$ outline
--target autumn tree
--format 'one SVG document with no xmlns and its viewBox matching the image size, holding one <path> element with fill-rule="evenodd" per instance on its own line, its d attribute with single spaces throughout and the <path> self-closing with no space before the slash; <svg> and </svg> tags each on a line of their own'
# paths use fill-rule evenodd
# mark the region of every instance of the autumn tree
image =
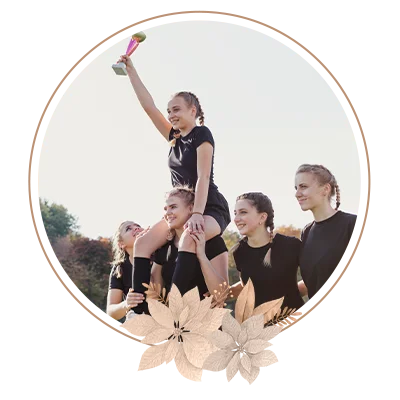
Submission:
<svg viewBox="0 0 400 400">
<path fill-rule="evenodd" d="M 274 230 L 274 233 L 279 233 L 286 236 L 292 236 L 296 237 L 300 239 L 301 235 L 301 229 L 299 228 L 297 228 L 292 225 L 287 226 L 285 225 L 281 225 Z"/>
</svg>

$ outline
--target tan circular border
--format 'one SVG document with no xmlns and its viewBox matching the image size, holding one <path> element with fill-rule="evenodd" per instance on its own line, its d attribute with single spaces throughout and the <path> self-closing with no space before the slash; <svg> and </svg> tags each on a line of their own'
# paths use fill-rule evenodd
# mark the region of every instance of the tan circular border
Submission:
<svg viewBox="0 0 400 400">
<path fill-rule="evenodd" d="M 56 88 L 49 89 L 48 96 L 40 98 L 40 112 L 33 113 L 32 124 L 32 145 L 26 145 L 25 159 L 26 165 L 26 223 L 32 224 L 33 240 L 33 248 L 40 248 L 41 262 L 49 265 L 49 279 L 56 281 L 57 287 L 64 288 L 65 295 L 72 296 L 72 310 L 76 312 L 87 312 L 89 319 L 96 320 L 97 328 L 103 328 L 105 335 L 121 336 L 121 343 L 133 343 L 134 341 L 120 330 L 117 323 L 112 320 L 81 296 L 75 286 L 66 278 L 49 245 L 41 223 L 38 202 L 38 164 L 42 139 L 50 117 L 59 99 L 77 73 L 94 57 L 117 41 L 121 40 L 139 29 L 145 29 L 153 25 L 173 22 L 179 20 L 216 20 L 249 26 L 259 31 L 271 35 L 295 50 L 302 55 L 325 77 L 340 99 L 347 114 L 353 124 L 353 114 L 343 95 L 346 90 L 346 79 L 340 79 L 344 75 L 337 74 L 336 81 L 340 82 L 338 91 L 336 82 L 325 72 L 333 62 L 322 55 L 321 48 L 306 35 L 311 28 L 316 36 L 317 26 L 320 32 L 329 28 L 332 39 L 332 18 L 336 19 L 335 24 L 343 17 L 278 17 L 248 16 L 248 9 L 153 9 L 153 16 L 129 17 L 126 25 L 113 25 L 113 31 L 97 33 L 96 40 L 89 41 L 89 48 L 81 49 L 80 56 L 72 58 L 72 64 L 65 65 L 64 73 L 57 73 Z M 330 318 L 323 318 L 324 314 L 313 304 L 308 307 L 315 307 L 306 314 L 296 330 L 291 330 L 290 335 L 361 335 L 359 325 L 352 325 L 347 319 L 340 325 L 330 313 L 335 303 L 338 308 L 338 299 L 334 299 L 334 290 L 330 288 L 331 296 L 324 298 L 324 310 Z M 363 216 L 363 236 L 369 237 L 373 229 L 370 225 L 371 199 L 368 195 L 368 167 L 371 163 L 371 154 L 363 150 L 360 143 L 360 129 L 352 127 L 361 152 L 362 184 L 362 192 L 360 209 Z M 346 263 L 352 268 L 363 261 L 360 253 L 368 252 L 369 242 L 361 240 L 357 234 L 357 247 L 353 240 L 353 247 L 357 249 L 357 260 L 347 258 Z M 369 324 L 371 334 L 385 335 L 380 324 L 373 325 Z M 390 327 L 397 329 L 400 325 L 399 318 L 393 325 L 393 318 Z M 393 328 L 390 332 L 385 330 L 386 334 L 393 334 Z M 321 69 L 317 60 L 325 66 Z M 361 109 L 360 113 L 364 118 L 365 114 Z M 300 48 L 296 43 L 304 43 Z M 360 116 L 357 123 L 361 126 Z M 364 215 L 368 222 L 364 224 Z M 333 31 L 333 35 L 337 35 L 337 31 Z M 310 27 L 310 20 L 314 26 Z M 319 40 L 324 40 L 323 35 Z"/>
</svg>

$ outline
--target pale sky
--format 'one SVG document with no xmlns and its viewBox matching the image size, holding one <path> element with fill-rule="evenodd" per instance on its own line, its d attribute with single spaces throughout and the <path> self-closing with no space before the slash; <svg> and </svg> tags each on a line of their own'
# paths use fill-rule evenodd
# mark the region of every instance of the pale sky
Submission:
<svg viewBox="0 0 400 400">
<path fill-rule="evenodd" d="M 169 24 L 146 30 L 147 40 L 141 44 L 132 57 L 135 66 L 159 109 L 166 115 L 167 104 L 172 94 L 182 90 L 193 91 L 198 97 L 205 114 L 205 124 L 212 131 L 216 143 L 214 173 L 215 182 L 228 201 L 232 217 L 236 196 L 247 191 L 261 191 L 271 198 L 275 212 L 275 226 L 291 224 L 300 228 L 312 220 L 312 212 L 302 212 L 294 196 L 294 177 L 297 167 L 303 163 L 322 163 L 335 174 L 341 191 L 341 210 L 357 214 L 360 192 L 360 173 L 357 147 L 350 125 L 339 101 L 321 76 L 300 56 L 274 39 L 244 27 L 218 22 L 195 21 Z M 145 226 L 154 224 L 163 216 L 164 193 L 171 189 L 170 175 L 167 165 L 169 145 L 154 127 L 137 100 L 128 77 L 116 76 L 111 66 L 125 50 L 132 30 L 127 38 L 103 53 L 86 68 L 68 88 L 52 117 L 42 146 L 39 173 L 39 193 L 41 197 L 63 205 L 77 218 L 81 233 L 92 238 L 111 236 L 123 220 L 132 219 Z M 235 229 L 232 223 L 227 229 Z"/>
</svg>

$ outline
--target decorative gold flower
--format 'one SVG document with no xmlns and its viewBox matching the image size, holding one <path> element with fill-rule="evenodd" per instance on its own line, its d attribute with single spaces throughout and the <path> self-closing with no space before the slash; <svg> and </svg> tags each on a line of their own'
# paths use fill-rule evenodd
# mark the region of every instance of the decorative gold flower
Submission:
<svg viewBox="0 0 400 400">
<path fill-rule="evenodd" d="M 250 278 L 238 297 L 235 307 L 235 319 L 229 314 L 224 317 L 222 323 L 222 331 L 215 331 L 209 335 L 209 339 L 219 350 L 211 354 L 205 361 L 203 365 L 203 369 L 214 371 L 220 371 L 226 368 L 226 374 L 229 382 L 238 372 L 251 384 L 256 379 L 260 371 L 260 367 L 267 366 L 278 361 L 275 355 L 271 350 L 264 350 L 271 345 L 268 341 L 278 334 L 282 328 L 275 325 L 264 328 L 265 324 L 273 319 L 280 310 L 283 300 L 283 298 L 271 301 L 254 308 L 255 304 L 255 297 L 254 288 Z"/>
<path fill-rule="evenodd" d="M 126 321 L 122 326 L 131 333 L 138 336 L 145 336 L 141 342 L 147 344 L 165 343 L 150 347 L 143 353 L 138 370 L 153 368 L 165 362 L 168 363 L 174 359 L 177 369 L 184 377 L 196 381 L 200 381 L 202 373 L 202 366 L 205 359 L 217 348 L 208 340 L 207 335 L 217 330 L 221 325 L 223 317 L 231 311 L 220 308 L 210 309 L 212 299 L 211 296 L 200 301 L 198 289 L 194 288 L 188 292 L 182 297 L 177 287 L 173 285 L 168 298 L 169 308 L 157 300 L 147 299 L 151 316 L 142 314 Z"/>
<path fill-rule="evenodd" d="M 260 371 L 260 367 L 265 367 L 278 361 L 275 355 L 271 350 L 264 350 L 271 345 L 268 341 L 278 334 L 282 328 L 275 326 L 264 328 L 264 317 L 262 314 L 251 317 L 241 324 L 229 314 L 223 318 L 222 325 L 222 331 L 217 331 L 213 332 L 208 336 L 211 342 L 220 349 L 211 354 L 205 361 L 202 369 L 214 371 L 219 371 L 226 369 L 227 380 L 230 381 L 236 374 L 239 371 L 243 378 L 247 380 L 250 384 L 256 379 Z"/>
</svg>

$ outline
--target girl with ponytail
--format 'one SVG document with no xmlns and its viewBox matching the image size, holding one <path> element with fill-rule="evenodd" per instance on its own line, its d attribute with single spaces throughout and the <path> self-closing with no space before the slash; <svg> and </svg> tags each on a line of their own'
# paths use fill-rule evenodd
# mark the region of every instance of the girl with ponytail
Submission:
<svg viewBox="0 0 400 400">
<path fill-rule="evenodd" d="M 274 234 L 274 212 L 271 201 L 265 194 L 257 192 L 241 194 L 236 200 L 234 222 L 243 238 L 232 250 L 237 269 L 240 271 L 241 281 L 232 287 L 233 294 L 236 298 L 250 277 L 253 283 L 255 294 L 255 307 L 266 302 L 283 297 L 282 310 L 286 307 L 298 309 L 304 304 L 298 289 L 297 274 L 301 244 L 299 239 L 278 234 Z"/>
<path fill-rule="evenodd" d="M 299 285 L 302 295 L 307 295 L 310 299 L 322 287 L 329 278 L 342 258 L 352 235 L 357 216 L 338 210 L 341 203 L 339 187 L 335 177 L 327 168 L 322 165 L 303 164 L 297 170 L 295 180 L 296 197 L 302 210 L 312 212 L 315 220 L 302 230 L 302 251 L 300 259 L 300 267 L 303 280 Z M 335 198 L 335 207 L 331 204 Z"/>
<path fill-rule="evenodd" d="M 206 241 L 222 234 L 230 221 L 230 216 L 228 203 L 215 185 L 213 175 L 214 153 L 214 139 L 209 129 L 204 126 L 204 113 L 197 96 L 190 92 L 177 92 L 169 102 L 167 107 L 168 117 L 164 116 L 156 106 L 152 97 L 141 80 L 129 57 L 123 54 L 118 61 L 125 63 L 127 72 L 134 90 L 141 105 L 157 129 L 170 144 L 168 160 L 171 176 L 172 186 L 186 185 L 195 190 L 196 195 L 192 213 L 186 224 L 190 233 L 199 232 L 204 232 Z M 135 242 L 134 274 L 141 273 L 145 276 L 150 270 L 150 255 L 157 249 L 164 245 L 167 241 L 168 227 L 165 220 L 161 220 L 152 227 L 148 233 Z M 196 243 L 194 238 L 185 247 L 187 252 L 196 254 Z M 224 265 L 220 264 L 219 268 L 223 269 Z M 199 118 L 200 126 L 196 125 Z"/>
</svg>

